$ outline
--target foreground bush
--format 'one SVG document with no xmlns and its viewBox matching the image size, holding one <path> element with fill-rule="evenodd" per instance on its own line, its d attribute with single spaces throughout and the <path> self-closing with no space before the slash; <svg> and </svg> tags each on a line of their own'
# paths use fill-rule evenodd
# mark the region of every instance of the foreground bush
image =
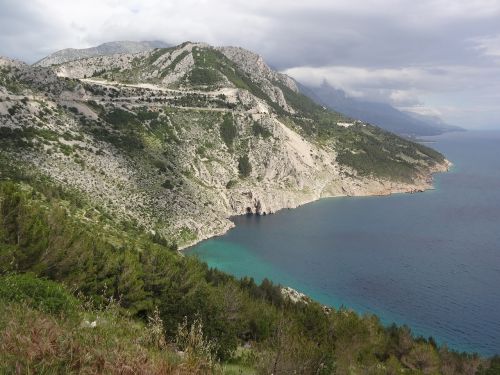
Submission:
<svg viewBox="0 0 500 375">
<path fill-rule="evenodd" d="M 0 277 L 0 299 L 1 303 L 16 302 L 28 307 L 34 308 L 48 313 L 58 315 L 68 315 L 74 313 L 79 302 L 61 285 L 52 281 L 39 279 L 32 274 L 21 274 L 19 275 L 12 275 Z"/>
</svg>

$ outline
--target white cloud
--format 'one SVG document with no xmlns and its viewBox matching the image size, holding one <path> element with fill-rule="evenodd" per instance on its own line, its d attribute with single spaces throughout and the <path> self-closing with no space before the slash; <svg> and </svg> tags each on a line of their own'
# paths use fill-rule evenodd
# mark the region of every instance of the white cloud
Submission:
<svg viewBox="0 0 500 375">
<path fill-rule="evenodd" d="M 485 55 L 489 56 L 500 57 L 500 34 L 496 35 L 473 38 L 470 40 L 476 45 L 473 47 L 481 52 Z"/>
<path fill-rule="evenodd" d="M 493 101 L 500 102 L 500 79 L 498 59 L 500 55 L 500 0 L 312 0 L 305 2 L 291 0 L 110 0 L 0 0 L 0 54 L 33 62 L 51 52 L 67 47 L 82 48 L 113 40 L 161 40 L 172 43 L 180 43 L 187 40 L 202 41 L 217 45 L 239 45 L 262 54 L 270 64 L 280 69 L 285 69 L 300 80 L 319 84 L 326 78 L 335 86 L 345 89 L 350 95 L 386 101 L 399 106 L 431 106 L 428 97 L 454 97 L 451 107 L 464 108 L 484 91 L 495 92 Z M 500 117 L 500 109 L 489 109 Z"/>
<path fill-rule="evenodd" d="M 319 86 L 326 80 L 330 85 L 343 90 L 350 96 L 367 100 L 387 102 L 402 110 L 423 114 L 437 116 L 443 116 L 451 121 L 464 125 L 470 124 L 481 111 L 489 111 L 491 122 L 499 111 L 499 107 L 478 105 L 476 101 L 500 101 L 497 93 L 481 99 L 481 93 L 485 92 L 500 91 L 500 67 L 475 67 L 455 65 L 451 66 L 419 67 L 388 68 L 378 69 L 366 67 L 332 66 L 324 67 L 297 67 L 283 71 L 298 80 L 313 86 Z"/>
<path fill-rule="evenodd" d="M 300 81 L 313 85 L 320 85 L 325 79 L 336 87 L 341 88 L 347 92 L 363 90 L 367 91 L 374 90 L 390 90 L 390 94 L 396 99 L 411 90 L 416 91 L 450 92 L 477 88 L 499 84 L 500 79 L 494 80 L 500 73 L 500 67 L 475 67 L 454 65 L 452 66 L 420 67 L 382 68 L 338 66 L 315 67 L 305 66 L 286 69 L 284 72 Z M 490 76 L 489 82 L 484 80 Z"/>
</svg>

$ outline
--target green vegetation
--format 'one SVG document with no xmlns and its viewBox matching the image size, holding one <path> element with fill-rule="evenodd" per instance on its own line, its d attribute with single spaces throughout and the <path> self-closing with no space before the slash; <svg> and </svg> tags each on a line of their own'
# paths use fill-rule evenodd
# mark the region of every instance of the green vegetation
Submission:
<svg viewBox="0 0 500 375">
<path fill-rule="evenodd" d="M 242 155 L 238 160 L 238 168 L 239 174 L 241 178 L 245 178 L 249 176 L 252 170 L 252 167 L 248 157 L 248 155 Z"/>
<path fill-rule="evenodd" d="M 234 120 L 231 114 L 226 114 L 223 119 L 223 121 L 221 125 L 220 126 L 220 134 L 222 139 L 226 145 L 229 149 L 232 149 L 233 144 L 234 140 L 236 137 L 237 133 L 237 129 L 234 123 Z"/>
<path fill-rule="evenodd" d="M 138 125 L 136 114 L 119 108 L 114 108 L 105 114 L 105 120 L 109 123 L 115 127 L 120 127 L 130 125 Z"/>
<path fill-rule="evenodd" d="M 254 136 L 260 136 L 264 138 L 264 139 L 268 138 L 273 135 L 272 134 L 271 131 L 270 131 L 259 123 L 258 122 L 254 122 L 252 125 L 252 131 Z"/>
<path fill-rule="evenodd" d="M 160 77 L 163 78 L 169 73 L 174 71 L 177 64 L 181 62 L 189 53 L 188 51 L 183 51 L 171 62 L 167 69 L 166 69 L 161 73 Z"/>
<path fill-rule="evenodd" d="M 202 183 L 187 160 L 195 152 L 204 160 L 203 167 L 210 171 L 237 162 L 239 177 L 231 174 L 226 189 L 245 184 L 253 170 L 248 153 L 254 145 L 273 136 L 266 123 L 253 122 L 249 116 L 209 108 L 240 109 L 244 104 L 229 103 L 223 93 L 213 98 L 209 94 L 188 92 L 155 98 L 152 90 L 82 84 L 86 91 L 100 97 L 85 104 L 99 116 L 94 120 L 72 107 L 44 108 L 14 130 L 0 126 L 0 373 L 34 373 L 259 374 L 471 374 L 491 375 L 499 366 L 498 357 L 489 361 L 474 355 L 456 353 L 437 345 L 433 339 L 415 338 L 407 327 L 384 327 L 374 315 L 360 316 L 346 309 L 327 309 L 311 300 L 294 303 L 282 296 L 281 287 L 266 279 L 259 283 L 249 278 L 238 279 L 213 269 L 196 259 L 179 255 L 176 249 L 197 239 L 198 235 L 186 222 L 176 222 L 175 209 L 208 213 L 212 191 L 197 189 Z M 277 81 L 295 114 L 288 113 L 265 94 L 261 86 L 214 48 L 193 48 L 195 66 L 184 82 L 197 86 L 217 86 L 226 76 L 232 84 L 269 103 L 281 121 L 314 143 L 336 147 L 339 162 L 357 170 L 359 174 L 409 181 L 419 172 L 419 163 L 431 164 L 443 160 L 442 155 L 428 148 L 407 141 L 368 125 L 357 124 L 345 129 L 336 122 L 352 120 L 326 110 Z M 59 151 L 81 167 L 106 177 L 105 182 L 127 187 L 126 180 L 130 176 L 134 197 L 151 194 L 150 199 L 159 203 L 151 225 L 112 210 L 112 199 L 89 197 L 80 191 L 72 191 L 40 174 L 15 156 L 44 156 Z M 157 67 L 150 65 L 173 48 L 152 51 L 148 59 L 133 60 L 133 69 L 100 71 L 98 75 L 131 83 Z M 106 154 L 120 162 L 128 176 L 105 175 L 101 164 L 92 162 L 92 156 Z M 26 118 L 28 100 L 5 99 L 13 118 Z M 20 90 L 27 86 L 2 69 L 0 84 Z M 187 55 L 186 50 L 174 59 L 159 76 L 163 77 Z M 61 80 L 60 87 L 75 89 L 77 80 Z M 152 209 L 146 206 L 131 212 L 147 216 Z M 140 205 L 133 197 L 123 205 Z M 222 141 L 232 154 L 226 154 Z M 86 160 L 83 152 L 92 153 Z"/>
<path fill-rule="evenodd" d="M 26 88 L 26 86 L 17 80 L 14 76 L 18 68 L 12 68 L 8 66 L 0 67 L 0 85 L 6 88 L 10 92 L 17 95 L 21 95 Z"/>
<path fill-rule="evenodd" d="M 227 189 L 231 189 L 233 187 L 237 185 L 238 181 L 236 180 L 231 180 L 227 182 L 226 187 Z"/>
<path fill-rule="evenodd" d="M 151 65 L 162 56 L 172 50 L 169 48 L 155 48 L 148 58 L 146 62 L 146 65 Z"/>
<path fill-rule="evenodd" d="M 5 374 L 172 374 L 180 375 L 197 374 L 220 374 L 222 369 L 206 353 L 199 350 L 206 347 L 203 336 L 198 336 L 198 332 L 190 326 L 179 327 L 178 337 L 183 339 L 186 331 L 193 334 L 184 349 L 186 354 L 182 356 L 177 353 L 176 335 L 169 341 L 165 340 L 163 332 L 163 323 L 156 310 L 144 322 L 126 317 L 117 303 L 111 299 L 98 306 L 93 306 L 92 300 L 85 299 L 72 314 L 53 315 L 37 307 L 7 300 L 0 296 L 0 373 Z M 63 298 L 74 299 L 74 297 L 60 285 L 41 279 L 32 278 L 32 283 L 36 283 L 39 290 L 56 288 Z"/>
<path fill-rule="evenodd" d="M 28 274 L 11 275 L 0 277 L 0 302 L 16 303 L 52 314 L 59 315 L 69 315 L 76 310 L 78 303 L 76 299 L 71 295 L 59 284 L 52 281 L 39 279 L 32 274 Z"/>
<path fill-rule="evenodd" d="M 492 358 L 490 364 L 489 362 L 489 366 L 480 366 L 480 368 L 478 372 L 478 375 L 496 375 L 500 374 L 500 356 L 497 355 Z"/>
<path fill-rule="evenodd" d="M 376 127 L 365 124 L 358 124 L 345 128 L 337 125 L 338 122 L 345 122 L 354 123 L 355 121 L 339 113 L 325 109 L 304 95 L 293 91 L 280 82 L 274 82 L 283 92 L 287 102 L 298 112 L 294 115 L 286 115 L 283 111 L 279 112 L 284 123 L 300 131 L 305 135 L 324 144 L 333 144 L 338 151 L 337 161 L 341 164 L 353 168 L 362 176 L 371 176 L 406 182 L 411 182 L 420 173 L 418 161 L 424 161 L 431 166 L 444 161 L 444 157 L 438 152 L 420 144 L 411 142 Z"/>
<path fill-rule="evenodd" d="M 281 89 L 288 104 L 297 112 L 292 115 L 270 99 L 253 80 L 220 52 L 212 48 L 197 48 L 192 50 L 195 60 L 196 70 L 202 69 L 206 72 L 219 72 L 228 78 L 236 87 L 248 90 L 257 97 L 266 101 L 276 112 L 284 123 L 301 132 L 314 141 L 318 141 L 325 144 L 334 144 L 339 151 L 337 160 L 341 163 L 358 171 L 359 175 L 369 175 L 407 182 L 411 182 L 420 173 L 418 160 L 422 160 L 431 165 L 444 160 L 443 156 L 437 152 L 426 147 L 413 143 L 369 125 L 359 125 L 348 128 L 338 127 L 337 122 L 355 122 L 340 113 L 325 109 L 303 94 L 295 92 L 281 82 L 277 81 L 271 82 Z M 269 137 L 271 133 L 260 124 L 254 123 L 251 130 L 255 136 Z M 228 147 L 232 146 L 233 132 L 226 125 L 220 133 Z"/>
<path fill-rule="evenodd" d="M 362 175 L 372 175 L 411 183 L 418 171 L 418 162 L 422 160 L 431 165 L 444 161 L 444 157 L 437 152 L 425 146 L 405 140 L 374 127 L 357 125 L 346 129 L 339 129 L 336 138 L 339 151 L 337 159 L 340 163 L 354 168 Z"/>
<path fill-rule="evenodd" d="M 197 47 L 193 49 L 193 56 L 195 60 L 195 66 L 198 68 L 209 69 L 218 72 L 224 76 L 236 87 L 242 89 L 246 89 L 259 98 L 264 100 L 277 111 L 283 111 L 280 107 L 270 99 L 268 95 L 264 93 L 260 86 L 251 79 L 247 74 L 237 67 L 237 65 L 230 60 L 222 53 L 213 48 L 201 48 Z"/>
<path fill-rule="evenodd" d="M 471 369 L 489 369 L 489 362 L 473 355 L 459 354 L 437 346 L 433 340 L 412 337 L 408 328 L 393 326 L 385 329 L 375 316 L 361 316 L 344 309 L 326 311 L 313 301 L 293 303 L 283 297 L 279 287 L 266 280 L 259 285 L 247 278 L 239 280 L 213 269 L 193 258 L 180 256 L 167 245 L 134 227 L 117 225 L 111 217 L 99 214 L 89 203 L 70 193 L 55 193 L 58 189 L 49 183 L 31 184 L 5 181 L 0 183 L 0 256 L 3 276 L 0 280 L 0 361 L 7 372 L 16 366 L 67 372 L 83 371 L 72 367 L 79 358 L 88 358 L 80 364 L 82 369 L 101 369 L 98 358 L 103 358 L 106 366 L 130 366 L 140 372 L 166 367 L 165 373 L 172 373 L 188 364 L 202 373 L 223 371 L 215 363 L 220 360 L 227 363 L 226 372 L 244 370 L 249 373 L 286 374 L 298 371 L 305 374 L 360 373 L 404 373 L 412 374 L 445 373 L 464 374 Z M 40 337 L 49 337 L 53 350 L 34 353 L 31 344 Z M 57 283 L 35 277 L 45 278 L 68 285 L 80 302 Z M 169 348 L 183 348 L 188 355 L 181 359 Z M 78 343 L 78 352 L 68 355 L 70 342 Z M 95 330 L 81 325 L 84 320 L 97 322 Z M 116 302 L 116 308 L 102 310 L 111 300 Z M 250 349 L 237 349 L 248 342 Z M 65 313 L 68 306 L 77 313 Z"/>
<path fill-rule="evenodd" d="M 221 77 L 219 73 L 213 69 L 207 68 L 195 68 L 190 71 L 189 77 L 189 81 L 192 85 L 199 86 L 210 86 L 215 85 L 221 81 Z"/>
</svg>

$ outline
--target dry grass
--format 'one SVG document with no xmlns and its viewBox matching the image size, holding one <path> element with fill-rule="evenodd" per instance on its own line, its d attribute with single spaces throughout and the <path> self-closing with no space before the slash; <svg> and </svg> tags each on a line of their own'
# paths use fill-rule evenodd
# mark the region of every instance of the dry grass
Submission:
<svg viewBox="0 0 500 375">
<path fill-rule="evenodd" d="M 0 374 L 111 374 L 115 375 L 150 374 L 161 375 L 174 374 L 178 375 L 191 374 L 210 374 L 214 372 L 191 361 L 186 363 L 169 348 L 162 349 L 147 345 L 148 328 L 129 321 L 117 322 L 108 316 L 109 321 L 101 320 L 95 328 L 83 326 L 77 322 L 62 319 L 15 304 L 0 307 Z"/>
</svg>

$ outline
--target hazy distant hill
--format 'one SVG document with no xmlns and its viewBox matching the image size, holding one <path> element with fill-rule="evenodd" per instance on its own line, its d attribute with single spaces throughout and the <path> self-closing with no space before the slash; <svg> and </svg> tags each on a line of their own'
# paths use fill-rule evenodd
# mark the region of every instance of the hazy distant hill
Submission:
<svg viewBox="0 0 500 375">
<path fill-rule="evenodd" d="M 156 48 L 165 48 L 170 46 L 162 41 L 143 41 L 139 42 L 131 41 L 116 41 L 106 43 L 93 47 L 82 49 L 77 49 L 69 48 L 58 51 L 33 64 L 36 66 L 47 66 L 59 64 L 84 58 L 125 53 L 137 53 L 147 51 Z"/>
<path fill-rule="evenodd" d="M 463 129 L 459 127 L 446 124 L 442 120 L 437 117 L 419 115 L 399 110 L 386 103 L 366 101 L 348 97 L 344 91 L 334 88 L 325 82 L 320 87 L 310 87 L 302 86 L 301 89 L 304 93 L 320 103 L 331 109 L 342 113 L 348 116 L 359 119 L 393 132 L 404 135 L 436 135 L 451 131 L 458 131 Z"/>
</svg>

